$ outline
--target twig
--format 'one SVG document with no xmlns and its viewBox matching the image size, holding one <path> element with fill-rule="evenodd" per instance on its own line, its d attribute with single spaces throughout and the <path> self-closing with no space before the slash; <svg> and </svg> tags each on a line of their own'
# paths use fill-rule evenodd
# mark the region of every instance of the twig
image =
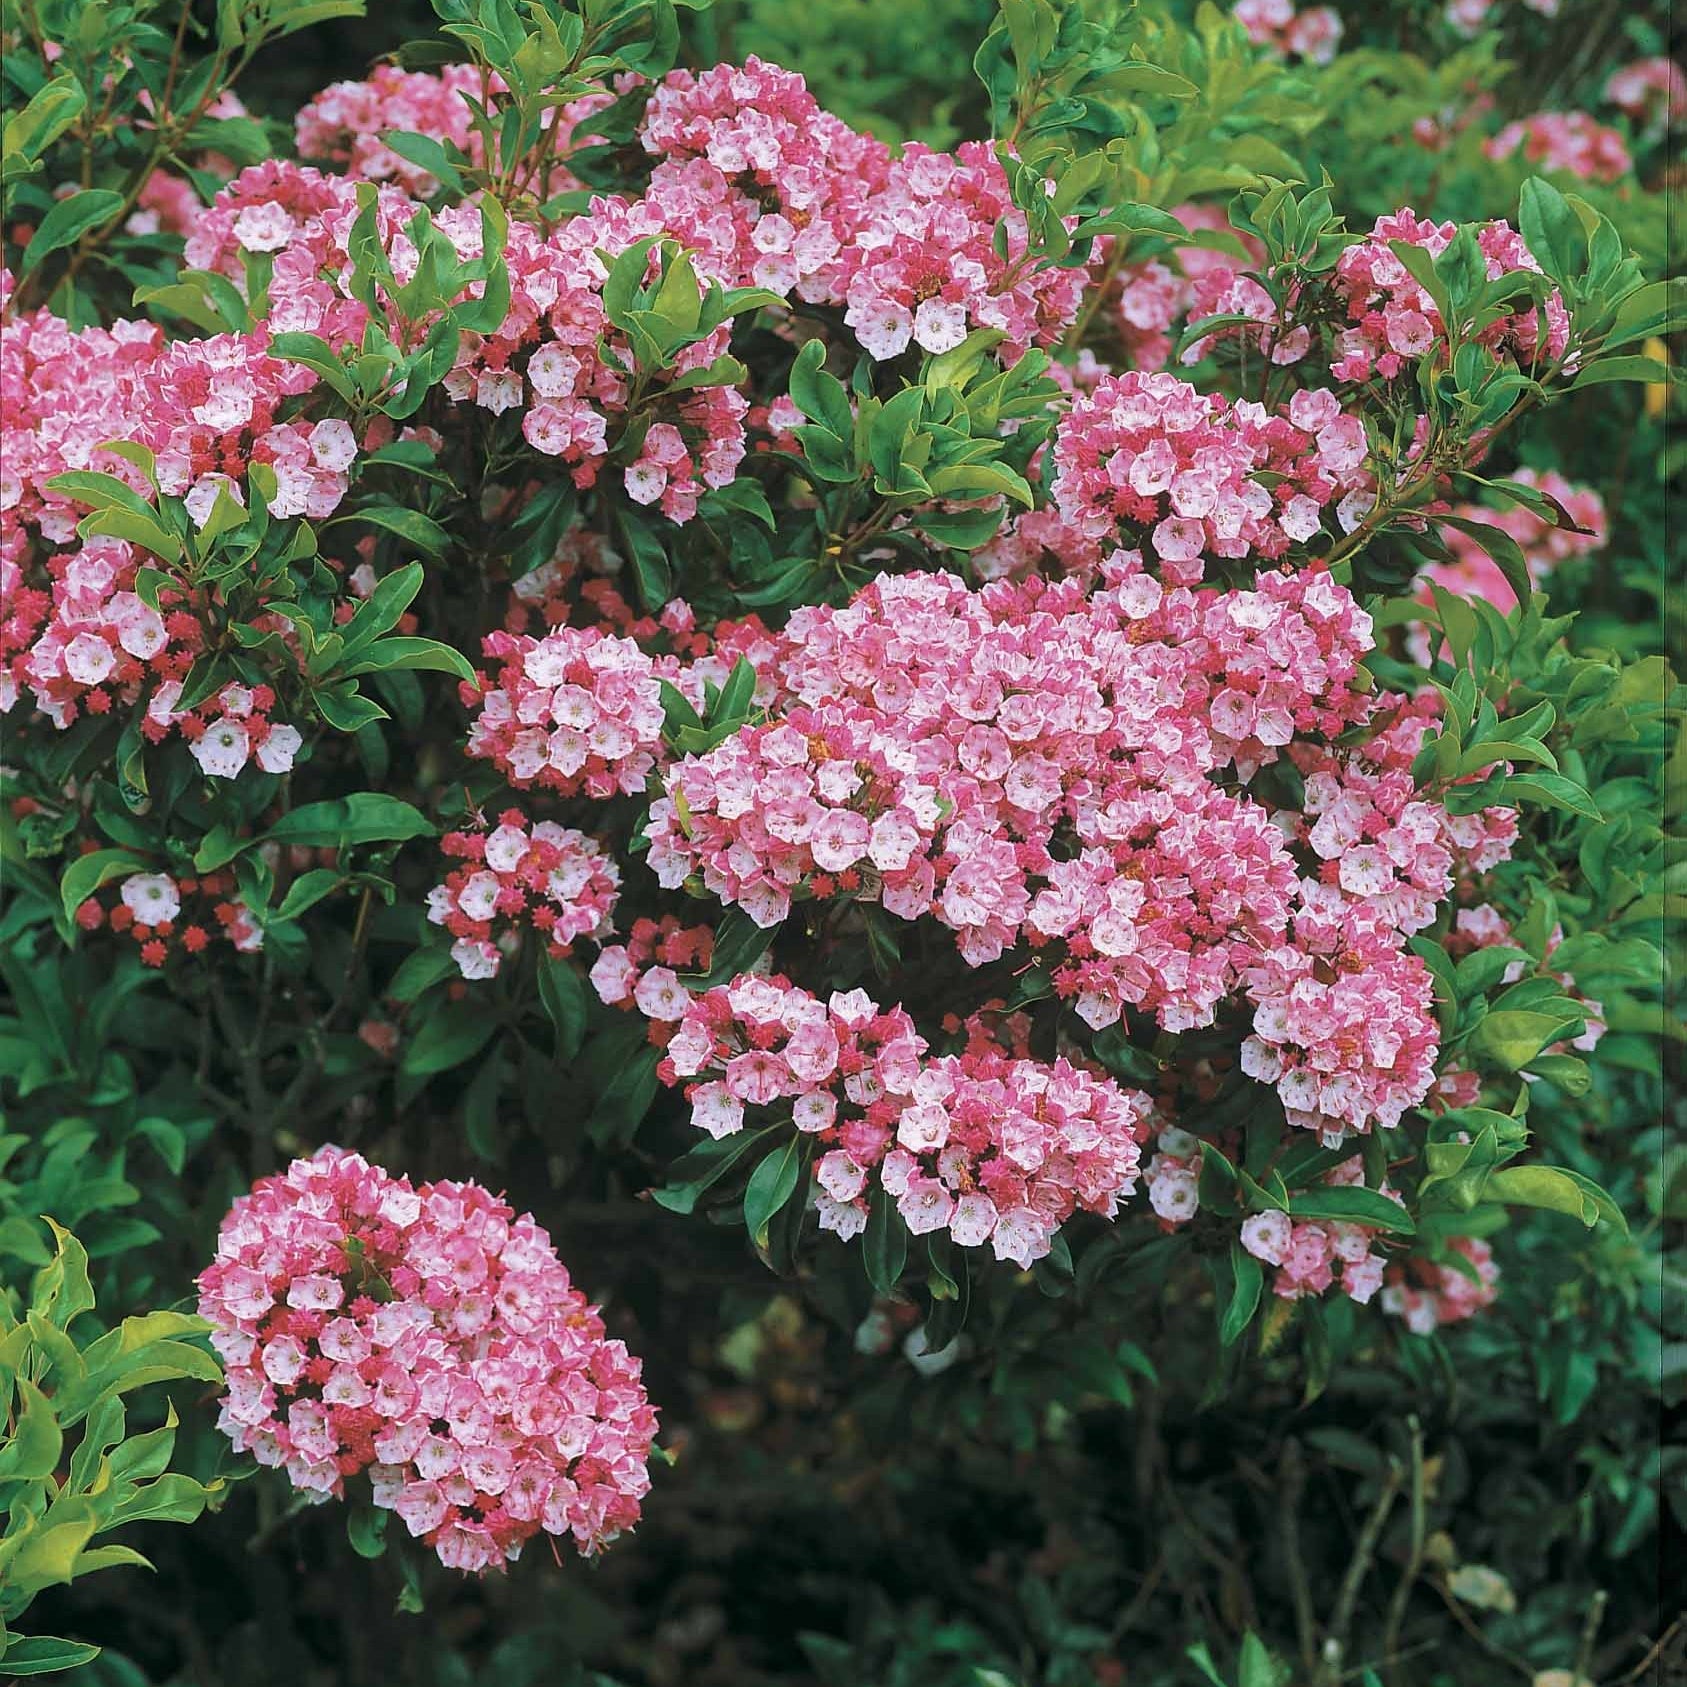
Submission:
<svg viewBox="0 0 1687 1687">
<path fill-rule="evenodd" d="M 1576 1685 L 1590 1677 L 1591 1663 L 1598 1632 L 1603 1620 L 1608 1601 L 1608 1592 L 1602 1588 L 1595 1590 L 1589 1605 L 1577 1650 L 1573 1672 L 1573 1681 Z"/>
<path fill-rule="evenodd" d="M 1425 1492 L 1424 1439 L 1420 1421 L 1415 1414 L 1408 1417 L 1410 1436 L 1410 1531 L 1408 1557 L 1389 1604 L 1383 1634 L 1382 1651 L 1387 1658 L 1398 1653 L 1400 1634 L 1413 1588 L 1421 1568 L 1425 1538 Z"/>
<path fill-rule="evenodd" d="M 1143 1614 L 1162 1580 L 1167 1567 L 1166 1551 L 1162 1547 L 1141 1586 L 1112 1625 L 1110 1631 L 1112 1640 L 1116 1642 L 1126 1635 Z"/>
<path fill-rule="evenodd" d="M 1628 1683 L 1638 1681 L 1681 1631 L 1687 1618 L 1678 1618 L 1658 1639 L 1633 1669 L 1613 1683 L 1611 1687 L 1627 1687 Z"/>
<path fill-rule="evenodd" d="M 1325 1638 L 1317 1682 L 1319 1687 L 1333 1687 L 1339 1680 L 1360 1588 L 1374 1559 L 1380 1538 L 1404 1479 L 1404 1473 L 1398 1460 L 1391 1460 L 1380 1493 L 1367 1519 L 1341 1585 Z"/>
<path fill-rule="evenodd" d="M 1516 1669 L 1532 1683 L 1537 1673 L 1532 1665 L 1495 1643 L 1470 1617 L 1461 1604 L 1440 1580 L 1431 1577 L 1430 1582 L 1458 1623 L 1487 1655 Z"/>
<path fill-rule="evenodd" d="M 1303 1668 L 1310 1677 L 1317 1664 L 1317 1625 L 1309 1583 L 1300 1547 L 1298 1527 L 1298 1511 L 1305 1484 L 1305 1465 L 1299 1441 L 1291 1436 L 1285 1443 L 1280 1463 L 1282 1483 L 1281 1520 L 1284 1553 L 1294 1607 L 1297 1634 Z"/>
</svg>

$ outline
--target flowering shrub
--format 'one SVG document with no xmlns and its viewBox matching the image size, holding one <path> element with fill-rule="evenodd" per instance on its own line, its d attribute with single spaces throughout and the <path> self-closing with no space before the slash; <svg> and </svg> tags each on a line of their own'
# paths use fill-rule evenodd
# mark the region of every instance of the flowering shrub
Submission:
<svg viewBox="0 0 1687 1687">
<path fill-rule="evenodd" d="M 1467 1472 L 1424 1448 L 1454 1422 L 1436 1382 L 1501 1353 L 1560 1427 L 1576 1423 L 1627 1337 L 1586 1360 L 1529 1320 L 1614 1318 L 1650 1268 L 1678 1179 L 1645 1183 L 1619 1130 L 1657 1096 L 1670 890 L 1660 788 L 1683 701 L 1663 652 L 1615 623 L 1651 590 L 1655 496 L 1626 433 L 1654 449 L 1684 315 L 1644 176 L 1682 102 L 1667 59 L 1593 67 L 1602 114 L 1502 102 L 1491 34 L 1431 71 L 1327 6 L 1133 7 L 1011 0 L 979 23 L 969 134 L 887 135 L 665 0 L 435 0 L 436 33 L 305 98 L 284 149 L 228 88 L 263 46 L 356 6 L 238 0 L 162 35 L 143 6 L 100 33 L 54 5 L 7 14 L 0 658 L 8 934 L 0 1255 L 51 1270 L 38 1213 L 84 1232 L 107 1307 L 211 1342 L 170 1372 L 218 1384 L 193 1467 L 253 1479 L 260 1549 L 334 1499 L 357 1555 L 396 1559 L 406 1613 L 521 1598 L 478 1585 L 543 1532 L 592 1556 L 646 1517 L 604 1576 L 663 1561 L 664 1454 L 716 1458 L 751 1378 L 789 1358 L 776 1409 L 836 1419 L 832 1467 L 780 1426 L 755 1457 L 846 1496 L 894 1419 L 903 1459 L 1005 1449 L 1052 1486 L 1023 1601 L 1045 1687 L 1123 1680 L 1121 1633 L 1203 1562 L 1225 1588 L 1167 1609 L 1166 1633 L 1232 1632 L 1244 1687 L 1277 1678 L 1249 1581 L 1180 1498 L 1160 1414 L 1254 1409 L 1258 1479 L 1297 1517 L 1306 1443 L 1373 1486 L 1316 1596 L 1291 1533 L 1270 1596 L 1311 1687 L 1396 1668 L 1438 1639 L 1458 1560 L 1425 1527 Z M 1073 1427 L 1139 1406 L 1138 1512 L 1169 1540 L 1117 1587 L 1118 1542 Z M 93 1471 L 51 1480 L 41 1392 L 0 1330 L 29 1564 Z M 1321 1398 L 1412 1411 L 1385 1457 L 1293 1412 Z M 1425 25 L 1451 38 L 1557 10 L 1458 3 Z M 800 1635 L 825 1681 L 880 1679 L 843 1640 Z M 83 1655 L 0 1631 L 0 1662 L 29 1674 Z M 1486 1647 L 1546 1668 L 1563 1650 L 1543 1628 Z M 1055 1595 L 1078 1521 L 1107 1544 Z M 108 1564 L 81 1534 L 56 1580 Z M 163 1311 L 197 1280 L 202 1324 Z M 69 1353 L 9 1311 L 54 1367 Z M 347 1640 L 364 1679 L 392 1665 Z M 1549 1295 L 1541 1258 L 1578 1263 Z"/>
</svg>

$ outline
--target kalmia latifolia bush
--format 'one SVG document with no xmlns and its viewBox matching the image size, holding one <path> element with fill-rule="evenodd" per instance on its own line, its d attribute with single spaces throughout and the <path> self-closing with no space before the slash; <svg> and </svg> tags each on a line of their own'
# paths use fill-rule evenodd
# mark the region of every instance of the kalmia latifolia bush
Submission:
<svg viewBox="0 0 1687 1687">
<path fill-rule="evenodd" d="M 705 1337 L 689 1274 L 772 1272 L 873 1363 L 895 1331 L 968 1433 L 1016 1365 L 1083 1385 L 1012 1430 L 1025 1454 L 1080 1409 L 1198 1373 L 1207 1404 L 1263 1386 L 1268 1436 L 1343 1373 L 1458 1375 L 1457 1339 L 1506 1313 L 1520 1236 L 1628 1250 L 1634 1173 L 1582 1137 L 1613 1071 L 1656 1069 L 1663 896 L 1656 784 L 1679 700 L 1663 660 L 1587 644 L 1566 614 L 1625 514 L 1586 453 L 1553 454 L 1554 428 L 1626 381 L 1663 395 L 1682 302 L 1617 216 L 1684 97 L 1668 59 L 1621 65 L 1591 112 L 1494 110 L 1474 47 L 1458 109 L 1409 105 L 1384 54 L 1351 60 L 1338 11 L 1250 0 L 1222 13 L 1007 0 L 976 50 L 978 133 L 948 146 L 888 140 L 832 112 L 801 75 L 749 53 L 718 64 L 665 0 L 435 0 L 436 34 L 307 100 L 282 151 L 232 86 L 257 50 L 354 5 L 123 8 L 8 7 L 0 507 L 8 1025 L 0 1065 L 22 1132 L 0 1138 L 0 1256 L 39 1272 L 0 1329 L 1 1614 L 126 1552 L 89 1543 L 130 1516 L 191 1517 L 255 1470 L 265 1542 L 305 1506 L 340 1502 L 357 1552 L 398 1555 L 412 1613 L 442 1566 L 477 1577 L 565 1541 L 590 1558 L 665 1505 L 657 1437 L 665 1318 Z M 1416 1416 L 1408 1451 L 1376 1465 L 1345 1589 L 1291 1587 L 1303 1680 L 1429 1681 L 1405 1665 L 1479 1584 L 1424 1530 L 1433 1487 Z M 1401 169 L 1507 172 L 1507 203 L 1454 206 L 1338 178 L 1345 98 L 1410 108 Z M 121 1393 L 168 1376 L 193 1378 L 194 1478 L 163 1475 L 170 1442 L 124 1437 Z M 1243 1687 L 1289 1679 L 1230 1592 L 1187 1636 L 1240 1644 Z M 93 1647 L 0 1628 L 7 1674 L 69 1668 Z M 1101 1631 L 1046 1681 L 1125 1680 Z M 153 1505 L 101 1498 L 100 1462 L 171 1486 Z M 95 1318 L 141 1314 L 79 1356 L 65 1323 Z M 639 1256 L 672 1304 L 616 1292 Z M 1491 8 L 1458 3 L 1433 28 L 1475 35 Z M 871 1671 L 817 1640 L 830 1682 Z M 1489 1646 L 1551 1661 L 1543 1634 Z"/>
</svg>

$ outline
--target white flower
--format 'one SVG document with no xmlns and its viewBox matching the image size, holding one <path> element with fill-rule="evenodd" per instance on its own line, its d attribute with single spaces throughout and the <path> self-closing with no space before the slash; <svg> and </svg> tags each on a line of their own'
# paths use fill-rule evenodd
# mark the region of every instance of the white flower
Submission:
<svg viewBox="0 0 1687 1687">
<path fill-rule="evenodd" d="M 320 468 L 337 473 L 346 470 L 355 459 L 357 450 L 356 438 L 349 424 L 342 419 L 326 419 L 315 424 L 309 434 L 309 444 L 313 460 Z"/>
<path fill-rule="evenodd" d="M 109 643 L 98 635 L 84 632 L 79 634 L 67 643 L 63 652 L 63 663 L 66 674 L 78 683 L 90 685 L 98 684 L 110 675 L 116 664 L 115 655 Z"/>
<path fill-rule="evenodd" d="M 461 939 L 453 944 L 450 952 L 464 978 L 471 981 L 495 977 L 501 964 L 500 952 L 489 942 L 470 939 Z"/>
<path fill-rule="evenodd" d="M 256 758 L 261 770 L 273 774 L 280 774 L 289 771 L 302 744 L 302 736 L 296 727 L 283 724 L 272 726 L 268 735 L 256 751 Z"/>
<path fill-rule="evenodd" d="M 136 921 L 154 926 L 175 920 L 181 911 L 180 896 L 174 880 L 166 874 L 138 874 L 128 877 L 122 884 L 120 894 L 122 902 L 132 913 Z"/>
<path fill-rule="evenodd" d="M 237 721 L 225 717 L 212 724 L 191 747 L 191 751 L 202 770 L 207 776 L 231 778 L 237 776 L 247 762 L 250 752 L 250 740 L 246 729 Z"/>
</svg>

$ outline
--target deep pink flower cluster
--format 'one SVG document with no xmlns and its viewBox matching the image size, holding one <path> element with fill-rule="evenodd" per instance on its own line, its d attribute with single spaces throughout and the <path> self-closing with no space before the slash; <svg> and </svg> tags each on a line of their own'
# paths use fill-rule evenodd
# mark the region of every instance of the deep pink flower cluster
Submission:
<svg viewBox="0 0 1687 1687">
<path fill-rule="evenodd" d="M 139 946 L 141 961 L 149 967 L 161 967 L 173 951 L 192 956 L 200 954 L 218 937 L 240 952 L 255 952 L 263 947 L 263 932 L 245 903 L 234 894 L 233 874 L 219 873 L 182 877 L 162 872 L 129 874 L 116 884 L 116 897 L 109 907 L 96 896 L 85 899 L 74 912 L 79 929 L 90 932 L 103 928 L 130 936 Z"/>
<path fill-rule="evenodd" d="M 1339 381 L 1363 381 L 1375 374 L 1391 380 L 1446 337 L 1438 309 L 1391 248 L 1390 241 L 1405 241 L 1439 257 L 1456 235 L 1459 227 L 1451 222 L 1436 224 L 1405 209 L 1379 219 L 1368 237 L 1342 253 L 1332 279 L 1352 325 L 1338 333 L 1332 375 Z M 1569 318 L 1560 295 L 1553 289 L 1544 306 L 1545 332 L 1533 307 L 1501 317 L 1481 332 L 1481 343 L 1532 368 L 1562 356 L 1568 344 Z M 1503 220 L 1478 226 L 1477 238 L 1490 280 L 1519 270 L 1540 271 L 1520 236 Z"/>
<path fill-rule="evenodd" d="M 518 942 L 521 928 L 528 925 L 541 934 L 552 957 L 566 955 L 577 938 L 599 939 L 609 932 L 622 878 L 617 863 L 594 838 L 551 821 L 528 824 L 523 813 L 512 809 L 499 816 L 499 824 L 489 832 L 446 833 L 440 846 L 447 857 L 465 862 L 428 894 L 428 918 L 445 927 L 455 939 L 451 953 L 465 979 L 491 978 L 499 972 L 504 952 Z"/>
<path fill-rule="evenodd" d="M 645 1003 L 672 1003 L 674 979 L 678 973 L 700 974 L 707 973 L 713 956 L 714 932 L 712 926 L 685 926 L 671 913 L 659 921 L 641 917 L 633 923 L 624 943 L 603 946 L 589 974 L 594 989 L 604 1004 L 630 1010 L 637 1006 L 648 1014 Z M 637 1000 L 637 990 L 645 975 L 655 969 L 663 973 L 645 993 L 643 1003 Z"/>
<path fill-rule="evenodd" d="M 1402 1319 L 1413 1334 L 1430 1335 L 1438 1327 L 1467 1319 L 1491 1304 L 1497 1298 L 1499 1273 L 1490 1245 L 1479 1237 L 1455 1236 L 1448 1239 L 1447 1249 L 1463 1263 L 1443 1264 L 1419 1258 L 1389 1265 L 1380 1299 L 1383 1310 Z"/>
<path fill-rule="evenodd" d="M 1287 55 L 1302 57 L 1316 64 L 1327 64 L 1334 58 L 1343 32 L 1342 18 L 1331 6 L 1320 6 L 1297 12 L 1291 0 L 1237 0 L 1232 14 L 1246 31 L 1251 42 Z"/>
<path fill-rule="evenodd" d="M 1632 170 L 1632 162 L 1622 133 L 1598 122 L 1588 112 L 1541 112 L 1507 124 L 1484 144 L 1484 153 L 1496 161 L 1521 153 L 1522 160 L 1546 170 L 1568 172 L 1584 180 L 1606 183 L 1617 181 Z"/>
<path fill-rule="evenodd" d="M 295 1489 L 310 1497 L 342 1496 L 348 1479 L 368 1474 L 370 1499 L 430 1545 L 446 1566 L 479 1573 L 514 1559 L 540 1529 L 593 1553 L 637 1522 L 656 1425 L 634 1358 L 614 1339 L 560 1264 L 545 1230 L 474 1183 L 410 1184 L 341 1149 L 324 1148 L 238 1198 L 221 1225 L 215 1261 L 199 1276 L 200 1305 L 229 1378 L 218 1424 L 237 1450 L 285 1470 Z"/>
<path fill-rule="evenodd" d="M 866 1228 L 871 1185 L 892 1199 L 912 1234 L 945 1230 L 964 1247 L 990 1242 L 996 1257 L 1027 1266 L 1050 1250 L 1055 1230 L 1078 1208 L 1111 1217 L 1135 1183 L 1149 1100 L 1060 1059 L 1049 1065 L 974 1045 L 958 1056 L 935 1056 L 902 1009 L 881 1010 L 862 990 L 834 994 L 825 1002 L 781 978 L 746 975 L 695 998 L 653 969 L 641 980 L 639 1006 L 655 1019 L 674 1023 L 661 1073 L 670 1083 L 686 1079 L 694 1123 L 717 1139 L 735 1133 L 770 1109 L 820 1144 L 814 1174 L 820 1225 L 848 1239 Z"/>
<path fill-rule="evenodd" d="M 1521 468 L 1508 477 L 1556 499 L 1580 531 L 1551 524 L 1520 505 L 1500 511 L 1477 505 L 1464 505 L 1452 512 L 1460 517 L 1499 528 L 1519 544 L 1532 581 L 1538 586 L 1562 561 L 1603 548 L 1608 533 L 1604 500 L 1591 488 L 1573 486 L 1556 472 Z M 1422 578 L 1462 597 L 1482 597 L 1507 614 L 1517 605 L 1515 592 L 1478 538 L 1458 529 L 1447 526 L 1441 530 L 1454 560 L 1428 566 Z"/>
<path fill-rule="evenodd" d="M 560 627 L 541 638 L 498 631 L 484 639 L 485 654 L 499 664 L 495 676 L 462 685 L 464 702 L 475 710 L 466 746 L 469 755 L 491 760 L 514 786 L 540 785 L 570 795 L 582 792 L 597 797 L 638 793 L 656 766 L 664 718 L 657 664 L 634 643 L 591 628 Z"/>
<path fill-rule="evenodd" d="M 1093 393 L 1076 399 L 1055 430 L 1052 499 L 1063 520 L 1100 551 L 1119 543 L 1151 549 L 1164 579 L 1190 585 L 1203 579 L 1206 558 L 1279 557 L 1326 528 L 1326 507 L 1363 486 L 1367 447 L 1363 426 L 1327 390 L 1297 392 L 1286 414 L 1273 415 L 1257 404 L 1204 394 L 1172 374 L 1132 372 L 1100 380 Z M 1273 486 L 1257 478 L 1262 472 L 1278 478 Z"/>
</svg>

